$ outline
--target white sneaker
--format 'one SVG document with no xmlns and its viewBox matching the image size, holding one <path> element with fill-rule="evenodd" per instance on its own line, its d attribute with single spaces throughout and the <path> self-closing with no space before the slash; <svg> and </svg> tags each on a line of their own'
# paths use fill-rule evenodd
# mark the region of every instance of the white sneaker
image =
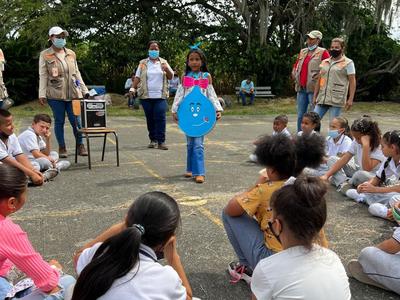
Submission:
<svg viewBox="0 0 400 300">
<path fill-rule="evenodd" d="M 378 203 L 374 203 L 369 206 L 368 210 L 371 215 L 379 217 L 386 219 L 387 219 L 388 209 L 384 204 Z"/>
<path fill-rule="evenodd" d="M 56 177 L 59 173 L 59 170 L 55 168 L 50 168 L 43 172 L 44 181 L 47 182 L 51 180 Z"/>
<path fill-rule="evenodd" d="M 258 162 L 257 157 L 255 154 L 250 154 L 249 156 L 249 160 L 256 163 Z"/>
<path fill-rule="evenodd" d="M 71 163 L 70 162 L 66 160 L 61 160 L 63 161 L 58 161 L 56 164 L 56 168 L 59 170 L 64 170 L 68 169 L 71 165 Z"/>
<path fill-rule="evenodd" d="M 356 189 L 348 189 L 346 192 L 346 196 L 354 200 L 358 203 L 364 203 L 364 194 L 362 194 L 358 193 Z"/>
</svg>

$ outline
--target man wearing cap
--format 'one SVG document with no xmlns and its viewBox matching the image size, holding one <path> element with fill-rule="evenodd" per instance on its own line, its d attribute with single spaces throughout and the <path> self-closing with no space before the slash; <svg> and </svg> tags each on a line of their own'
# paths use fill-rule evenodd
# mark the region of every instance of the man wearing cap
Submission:
<svg viewBox="0 0 400 300">
<path fill-rule="evenodd" d="M 4 83 L 2 74 L 4 70 L 5 60 L 4 55 L 1 49 L 0 50 L 0 108 L 1 108 L 3 104 L 3 100 L 8 97 L 7 90 Z"/>
<path fill-rule="evenodd" d="M 325 48 L 319 47 L 319 45 L 322 39 L 322 33 L 317 30 L 313 30 L 306 35 L 306 43 L 307 47 L 302 49 L 301 50 L 292 71 L 292 76 L 295 81 L 295 89 L 297 93 L 297 131 L 301 131 L 301 123 L 303 115 L 307 111 L 308 107 L 312 102 L 316 81 L 320 70 L 319 66 L 321 61 L 330 57 L 329 53 Z"/>
<path fill-rule="evenodd" d="M 60 157 L 67 157 L 67 152 L 64 137 L 64 132 L 65 114 L 67 113 L 68 118 L 73 130 L 75 137 L 77 137 L 79 146 L 78 151 L 78 155 L 86 156 L 87 152 L 83 145 L 82 136 L 77 134 L 77 126 L 80 127 L 80 118 L 76 119 L 73 113 L 71 100 L 76 99 L 88 98 L 89 94 L 88 90 L 83 81 L 77 64 L 75 52 L 65 47 L 66 43 L 67 31 L 57 26 L 49 29 L 49 48 L 40 53 L 39 64 L 39 73 L 40 77 L 39 88 L 39 101 L 42 106 L 47 101 L 52 110 L 55 121 L 54 129 L 57 141 L 59 145 L 59 153 Z"/>
</svg>

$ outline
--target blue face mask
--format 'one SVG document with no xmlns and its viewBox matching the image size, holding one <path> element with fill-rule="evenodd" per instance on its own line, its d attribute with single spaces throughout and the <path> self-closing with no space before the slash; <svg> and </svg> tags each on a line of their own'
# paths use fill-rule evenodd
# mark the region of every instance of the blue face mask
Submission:
<svg viewBox="0 0 400 300">
<path fill-rule="evenodd" d="M 340 136 L 342 134 L 337 130 L 329 130 L 327 135 L 332 138 L 334 139 Z"/>
<path fill-rule="evenodd" d="M 65 47 L 66 43 L 66 40 L 63 38 L 54 38 L 56 39 L 52 40 L 52 42 L 55 47 L 60 49 Z"/>
<path fill-rule="evenodd" d="M 148 53 L 150 58 L 153 59 L 157 59 L 159 56 L 159 51 L 157 50 L 149 50 Z"/>
<path fill-rule="evenodd" d="M 317 47 L 317 45 L 311 45 L 313 46 L 308 46 L 308 50 L 311 51 L 315 50 Z"/>
</svg>

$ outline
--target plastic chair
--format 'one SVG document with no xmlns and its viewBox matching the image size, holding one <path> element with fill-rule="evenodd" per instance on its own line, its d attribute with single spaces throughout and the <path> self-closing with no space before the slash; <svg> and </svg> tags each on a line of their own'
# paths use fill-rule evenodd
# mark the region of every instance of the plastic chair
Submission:
<svg viewBox="0 0 400 300">
<path fill-rule="evenodd" d="M 119 147 L 118 136 L 115 130 L 107 127 L 105 128 L 77 128 L 79 134 L 86 138 L 88 157 L 88 166 L 91 170 L 91 157 L 90 142 L 90 138 L 103 137 L 103 141 L 102 156 L 101 161 L 104 161 L 105 151 L 105 147 L 107 139 L 107 134 L 113 134 L 115 139 L 116 152 L 117 166 L 119 166 Z M 73 112 L 76 119 L 81 116 L 81 100 L 72 100 Z M 78 140 L 78 136 L 76 137 L 75 158 L 75 163 L 79 162 L 78 161 L 78 146 L 79 148 Z M 75 126 L 78 127 L 76 122 Z"/>
</svg>

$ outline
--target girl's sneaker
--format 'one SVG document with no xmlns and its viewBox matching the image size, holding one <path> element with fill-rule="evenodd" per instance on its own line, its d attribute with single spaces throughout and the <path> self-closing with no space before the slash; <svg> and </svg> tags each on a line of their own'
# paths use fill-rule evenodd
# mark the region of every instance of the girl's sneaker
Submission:
<svg viewBox="0 0 400 300">
<path fill-rule="evenodd" d="M 389 215 L 388 217 L 389 210 L 388 207 L 383 204 L 379 203 L 374 203 L 369 206 L 368 210 L 371 215 L 386 219 L 388 219 Z"/>
<path fill-rule="evenodd" d="M 192 178 L 193 177 L 192 172 L 186 172 L 184 175 L 185 178 Z"/>
<path fill-rule="evenodd" d="M 360 193 L 358 193 L 356 189 L 348 189 L 345 194 L 346 194 L 347 197 L 352 199 L 356 201 L 358 203 L 363 203 L 365 202 L 365 198 L 364 194 Z"/>
<path fill-rule="evenodd" d="M 240 280 L 244 280 L 246 283 L 250 285 L 251 281 L 252 274 L 252 270 L 248 267 L 244 265 L 240 264 L 240 262 L 236 261 L 234 261 L 228 264 L 228 271 L 231 277 L 230 283 L 236 283 L 240 281 Z"/>
</svg>

